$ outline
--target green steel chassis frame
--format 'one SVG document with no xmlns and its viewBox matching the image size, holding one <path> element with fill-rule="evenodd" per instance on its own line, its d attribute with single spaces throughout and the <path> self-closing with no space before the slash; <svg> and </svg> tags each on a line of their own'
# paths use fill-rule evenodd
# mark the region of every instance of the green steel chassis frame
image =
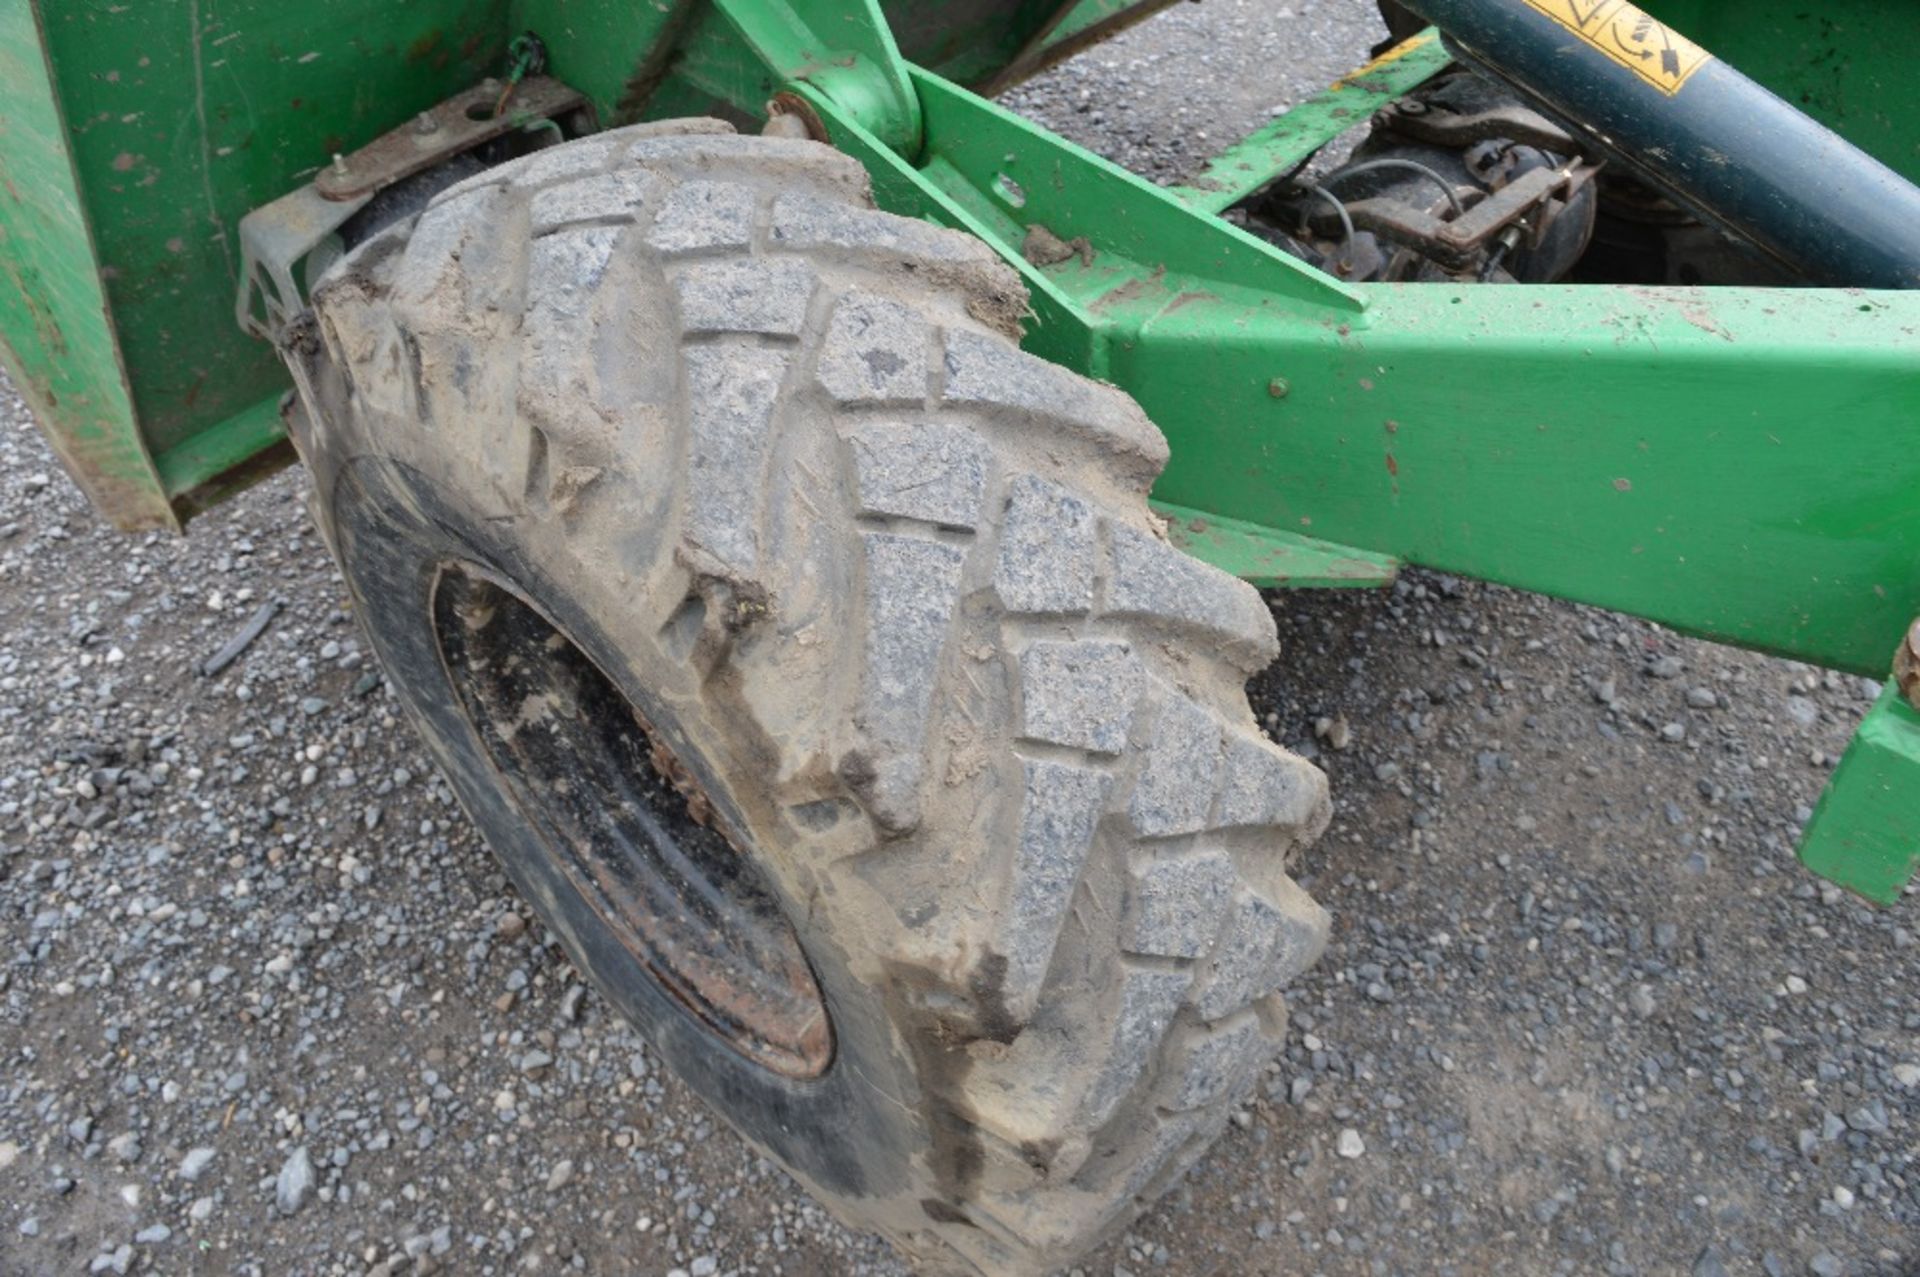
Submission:
<svg viewBox="0 0 1920 1277">
<path fill-rule="evenodd" d="M 1217 216 L 1449 62 L 1432 32 L 1412 38 L 1226 150 L 1189 187 L 1158 188 L 967 91 L 1002 87 L 1158 8 L 1165 0 L 732 0 L 349 0 L 326 15 L 258 0 L 117 6 L 37 0 L 0 8 L 0 347 L 66 465 L 100 510 L 125 529 L 168 528 L 289 460 L 278 407 L 288 381 L 272 348 L 225 322 L 240 281 L 238 222 L 348 152 L 502 68 L 511 35 L 534 29 L 550 49 L 552 74 L 585 95 L 601 125 L 698 113 L 758 121 L 773 102 L 867 166 L 882 207 L 977 234 L 1020 272 L 1030 292 L 1029 350 L 1130 391 L 1169 438 L 1173 457 L 1154 495 L 1184 549 L 1264 587 L 1379 586 L 1409 562 L 1634 613 L 1684 632 L 1882 679 L 1920 608 L 1920 292 L 1347 283 L 1305 265 Z M 1648 7 L 1910 179 L 1920 178 L 1920 106 L 1905 89 L 1920 16 L 1896 0 L 1828 0 L 1816 17 L 1711 0 L 1676 0 Z M 1891 680 L 1832 778 L 1800 850 L 1810 868 L 1874 900 L 1893 902 L 1920 862 L 1920 712 Z M 1032 226 L 1090 251 L 1045 267 L 1022 256 Z"/>
</svg>

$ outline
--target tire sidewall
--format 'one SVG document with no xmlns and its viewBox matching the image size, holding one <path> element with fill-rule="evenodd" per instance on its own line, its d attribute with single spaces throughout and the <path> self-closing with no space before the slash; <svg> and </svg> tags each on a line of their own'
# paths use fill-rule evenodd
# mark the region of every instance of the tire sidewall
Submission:
<svg viewBox="0 0 1920 1277">
<path fill-rule="evenodd" d="M 666 993 L 582 896 L 516 803 L 461 705 L 441 655 L 429 609 L 433 586 L 444 565 L 465 564 L 506 583 L 553 622 L 657 725 L 674 721 L 652 692 L 651 653 L 621 640 L 622 610 L 566 564 L 543 562 L 542 539 L 520 535 L 518 521 L 475 517 L 485 502 L 445 488 L 400 459 L 366 452 L 337 460 L 323 508 L 350 591 L 389 680 L 438 760 L 453 790 L 518 887 L 557 935 L 574 963 L 683 1079 L 740 1129 L 820 1190 L 844 1198 L 886 1197 L 908 1183 L 911 1160 L 927 1144 L 925 1131 L 908 1117 L 918 1109 L 915 1073 L 878 992 L 853 975 L 847 956 L 829 935 L 807 926 L 808 912 L 793 900 L 788 878 L 756 848 L 761 877 L 797 933 L 826 1003 L 834 1034 L 834 1059 L 821 1077 L 796 1081 L 768 1071 L 729 1048 Z M 754 777 L 728 776 L 723 787 L 753 784 Z"/>
</svg>

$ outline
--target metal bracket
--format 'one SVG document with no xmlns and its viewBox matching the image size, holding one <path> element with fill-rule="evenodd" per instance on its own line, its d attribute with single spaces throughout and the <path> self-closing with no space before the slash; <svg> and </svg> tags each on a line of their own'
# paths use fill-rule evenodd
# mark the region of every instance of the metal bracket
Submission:
<svg viewBox="0 0 1920 1277">
<path fill-rule="evenodd" d="M 346 201 L 328 200 L 310 183 L 244 216 L 240 222 L 241 270 L 235 317 L 240 327 L 250 335 L 274 342 L 289 320 L 305 306 L 305 299 L 293 273 L 298 264 L 372 198 L 372 192 Z"/>
<path fill-rule="evenodd" d="M 307 303 L 295 272 L 301 263 L 382 190 L 536 119 L 550 119 L 587 104 L 583 94 L 550 77 L 528 76 L 516 86 L 508 110 L 497 114 L 502 82 L 491 78 L 447 99 L 348 155 L 338 157 L 311 182 L 243 216 L 239 229 L 242 259 L 235 317 L 244 332 L 271 342 Z"/>
<path fill-rule="evenodd" d="M 1920 865 L 1920 771 L 1920 713 L 1891 682 L 1864 718 L 1816 806 L 1800 842 L 1799 859 L 1812 872 L 1880 904 L 1895 904 Z"/>
<path fill-rule="evenodd" d="M 898 155 L 910 162 L 918 157 L 922 143 L 921 107 L 890 28 L 876 0 L 716 0 L 716 6 L 743 43 L 769 68 L 778 84 L 806 83 Z"/>
<path fill-rule="evenodd" d="M 1452 64 L 1452 58 L 1431 29 L 1405 40 L 1311 98 L 1306 99 L 1214 157 L 1190 185 L 1171 188 L 1184 202 L 1208 212 L 1219 213 L 1261 192 L 1297 168 L 1353 125 L 1357 117 L 1418 88 Z"/>
<path fill-rule="evenodd" d="M 362 198 L 525 124 L 528 119 L 549 119 L 584 105 L 584 96 L 555 78 L 529 75 L 516 86 L 508 110 L 501 110 L 501 81 L 491 78 L 447 99 L 348 155 L 334 157 L 332 164 L 315 178 L 314 185 L 321 196 L 334 202 Z"/>
<path fill-rule="evenodd" d="M 1563 155 L 1577 153 L 1581 148 L 1572 136 L 1541 113 L 1522 106 L 1505 106 L 1472 113 L 1459 113 L 1418 98 L 1408 98 L 1386 104 L 1374 117 L 1376 125 L 1415 140 L 1452 148 L 1462 148 L 1483 140 L 1503 138 Z"/>
<path fill-rule="evenodd" d="M 1536 208 L 1558 198 L 1563 205 L 1598 172 L 1598 167 L 1576 159 L 1557 169 L 1534 169 L 1498 189 L 1458 217 L 1447 221 L 1428 211 L 1389 199 L 1365 199 L 1345 205 L 1354 227 L 1375 232 L 1393 242 L 1415 247 L 1451 269 L 1467 269 L 1493 237 Z M 1316 212 L 1314 223 L 1316 230 L 1331 230 Z M 1536 237 L 1545 229 L 1545 221 L 1532 230 Z"/>
</svg>

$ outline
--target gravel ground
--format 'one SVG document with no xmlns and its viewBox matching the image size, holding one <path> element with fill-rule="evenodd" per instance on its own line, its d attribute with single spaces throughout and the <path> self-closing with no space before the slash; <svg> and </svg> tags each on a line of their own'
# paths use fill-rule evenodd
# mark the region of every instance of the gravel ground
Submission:
<svg viewBox="0 0 1920 1277">
<path fill-rule="evenodd" d="M 373 1272 L 900 1273 L 884 1243 L 847 1232 L 701 1107 L 578 980 L 468 828 L 373 668 L 291 473 L 197 522 L 189 539 L 122 537 L 102 527 L 52 461 L 17 397 L 0 385 L 0 601 L 10 619 L 0 655 L 0 1272 Z M 1318 756 L 1333 778 L 1338 816 L 1306 870 L 1337 926 L 1326 960 L 1297 988 L 1290 1048 L 1213 1154 L 1128 1235 L 1085 1263 L 1084 1273 L 1912 1273 L 1920 1271 L 1920 956 L 1912 907 L 1875 911 L 1797 871 L 1790 852 L 1798 827 L 1874 689 L 1858 680 L 1685 640 L 1636 620 L 1414 572 L 1392 591 L 1274 597 L 1286 655 L 1255 683 L 1255 704 L 1275 737 Z M 1271 11 L 1239 0 L 1179 7 L 1016 94 L 1019 109 L 1159 179 L 1177 178 L 1223 140 L 1355 63 L 1379 32 L 1364 3 Z M 259 642 L 216 678 L 195 669 L 267 603 L 281 607 Z M 1223 108 L 1194 101 L 1195 82 L 1228 96 Z"/>
</svg>

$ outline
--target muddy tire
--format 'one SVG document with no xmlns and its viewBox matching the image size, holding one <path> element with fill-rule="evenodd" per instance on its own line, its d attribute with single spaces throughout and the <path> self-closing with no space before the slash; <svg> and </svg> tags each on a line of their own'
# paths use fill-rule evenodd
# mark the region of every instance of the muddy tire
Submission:
<svg viewBox="0 0 1920 1277">
<path fill-rule="evenodd" d="M 1243 681 L 1276 654 L 1272 621 L 1256 591 L 1170 549 L 1144 500 L 1167 447 L 1130 398 L 1018 351 L 1018 279 L 974 239 L 873 211 L 863 170 L 831 149 L 691 123 L 622 130 L 541 152 L 455 186 L 333 268 L 284 346 L 302 393 L 295 433 L 316 485 L 316 510 L 381 660 L 467 810 L 577 965 L 698 1093 L 854 1225 L 879 1230 L 934 1268 L 1027 1273 L 1070 1258 L 1149 1203 L 1215 1136 L 1281 1041 L 1280 987 L 1320 953 L 1328 919 L 1287 876 L 1288 861 L 1328 820 L 1324 777 L 1261 737 L 1244 700 Z"/>
</svg>

